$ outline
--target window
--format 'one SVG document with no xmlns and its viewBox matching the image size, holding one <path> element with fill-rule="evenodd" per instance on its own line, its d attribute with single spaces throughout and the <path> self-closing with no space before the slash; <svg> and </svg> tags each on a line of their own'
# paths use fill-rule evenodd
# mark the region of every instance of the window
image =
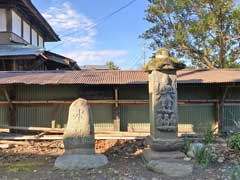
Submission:
<svg viewBox="0 0 240 180">
<path fill-rule="evenodd" d="M 7 27 L 6 16 L 6 10 L 4 9 L 0 9 L 0 31 L 7 31 Z"/>
<path fill-rule="evenodd" d="M 33 28 L 32 31 L 32 45 L 37 46 L 38 46 L 38 40 L 37 33 Z"/>
<path fill-rule="evenodd" d="M 30 43 L 30 36 L 31 30 L 30 29 L 30 25 L 28 25 L 24 20 L 23 25 L 23 39 L 29 43 Z"/>
<path fill-rule="evenodd" d="M 40 36 L 39 37 L 39 47 L 43 48 L 44 46 L 43 38 Z"/>
<path fill-rule="evenodd" d="M 21 19 L 13 10 L 12 12 L 12 32 L 16 34 L 21 37 Z"/>
</svg>

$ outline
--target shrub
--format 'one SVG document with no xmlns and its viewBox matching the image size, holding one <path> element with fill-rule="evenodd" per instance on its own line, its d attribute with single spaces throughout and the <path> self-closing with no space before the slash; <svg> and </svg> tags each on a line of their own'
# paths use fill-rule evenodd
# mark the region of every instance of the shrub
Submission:
<svg viewBox="0 0 240 180">
<path fill-rule="evenodd" d="M 212 129 L 210 126 L 206 131 L 203 136 L 204 136 L 204 138 L 203 143 L 206 144 L 210 144 L 214 142 L 215 141 L 215 137 L 214 132 L 216 131 L 216 127 L 215 129 Z"/>
<path fill-rule="evenodd" d="M 231 180 L 239 180 L 240 178 L 240 166 L 239 165 L 235 167 L 234 167 L 231 174 Z"/>
<path fill-rule="evenodd" d="M 195 156 L 196 161 L 201 165 L 205 167 L 207 167 L 211 164 L 216 162 L 217 160 L 217 156 L 215 152 L 215 149 L 211 146 L 207 146 L 209 147 L 204 147 L 202 148 L 197 150 Z"/>
<path fill-rule="evenodd" d="M 237 150 L 239 151 L 240 149 L 240 133 L 237 133 L 231 136 L 230 137 L 228 140 L 228 144 L 232 149 Z"/>
</svg>

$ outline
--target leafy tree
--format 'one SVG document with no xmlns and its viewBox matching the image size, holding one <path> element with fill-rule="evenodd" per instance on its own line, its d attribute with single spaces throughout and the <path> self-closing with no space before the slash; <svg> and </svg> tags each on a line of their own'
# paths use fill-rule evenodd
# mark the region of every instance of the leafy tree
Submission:
<svg viewBox="0 0 240 180">
<path fill-rule="evenodd" d="M 154 25 L 144 33 L 141 37 L 145 39 L 150 39 L 151 41 L 150 47 L 155 50 L 160 47 L 167 47 L 176 57 L 184 59 L 190 59 L 193 66 L 201 67 L 216 68 L 240 67 L 240 38 L 240 6 L 236 4 L 236 2 L 232 0 L 149 0 L 149 5 L 146 11 L 146 20 Z"/>
<path fill-rule="evenodd" d="M 120 68 L 119 67 L 115 65 L 113 61 L 107 61 L 105 65 L 107 66 L 112 70 L 119 70 Z"/>
</svg>

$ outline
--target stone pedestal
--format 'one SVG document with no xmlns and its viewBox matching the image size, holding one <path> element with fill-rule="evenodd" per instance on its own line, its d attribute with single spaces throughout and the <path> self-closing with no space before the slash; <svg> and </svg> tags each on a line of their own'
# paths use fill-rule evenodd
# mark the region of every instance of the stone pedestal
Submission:
<svg viewBox="0 0 240 180">
<path fill-rule="evenodd" d="M 67 126 L 64 133 L 64 145 L 65 151 L 64 155 L 57 158 L 55 162 L 55 167 L 66 170 L 83 169 L 88 169 L 97 168 L 106 165 L 108 162 L 107 158 L 104 155 L 95 153 L 95 148 L 94 127 L 93 120 L 91 110 L 87 103 L 87 101 L 83 99 L 78 99 L 72 103 L 69 110 L 69 114 Z"/>
<path fill-rule="evenodd" d="M 148 137 L 147 142 L 151 149 L 146 149 L 143 153 L 143 158 L 145 163 L 148 168 L 156 172 L 165 174 L 169 176 L 183 176 L 187 175 L 192 172 L 192 164 L 183 161 L 185 155 L 179 151 L 182 144 L 182 142 L 178 137 L 178 118 L 177 95 L 177 80 L 176 71 L 185 66 L 180 63 L 178 63 L 176 59 L 169 57 L 167 52 L 163 50 L 159 50 L 154 58 L 148 64 L 146 69 L 149 73 L 149 98 L 150 108 L 150 137 Z"/>
</svg>

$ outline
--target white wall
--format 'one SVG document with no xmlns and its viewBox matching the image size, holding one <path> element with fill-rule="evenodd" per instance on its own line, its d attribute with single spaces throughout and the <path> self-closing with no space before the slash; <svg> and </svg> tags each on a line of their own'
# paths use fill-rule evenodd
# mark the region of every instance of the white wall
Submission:
<svg viewBox="0 0 240 180">
<path fill-rule="evenodd" d="M 7 25 L 6 14 L 6 10 L 4 9 L 0 9 L 0 31 L 7 31 Z"/>
<path fill-rule="evenodd" d="M 29 23 L 28 25 L 24 20 L 23 25 L 23 39 L 29 43 L 30 43 L 30 35 L 31 31 Z"/>
<path fill-rule="evenodd" d="M 37 40 L 38 36 L 37 38 L 37 32 L 36 31 L 32 29 L 32 45 L 37 46 L 38 46 L 38 38 Z"/>
<path fill-rule="evenodd" d="M 37 37 L 39 38 L 39 47 L 43 48 L 44 46 L 44 42 L 42 37 L 41 36 Z"/>
<path fill-rule="evenodd" d="M 21 19 L 12 9 L 12 32 L 16 34 L 21 37 Z"/>
</svg>

